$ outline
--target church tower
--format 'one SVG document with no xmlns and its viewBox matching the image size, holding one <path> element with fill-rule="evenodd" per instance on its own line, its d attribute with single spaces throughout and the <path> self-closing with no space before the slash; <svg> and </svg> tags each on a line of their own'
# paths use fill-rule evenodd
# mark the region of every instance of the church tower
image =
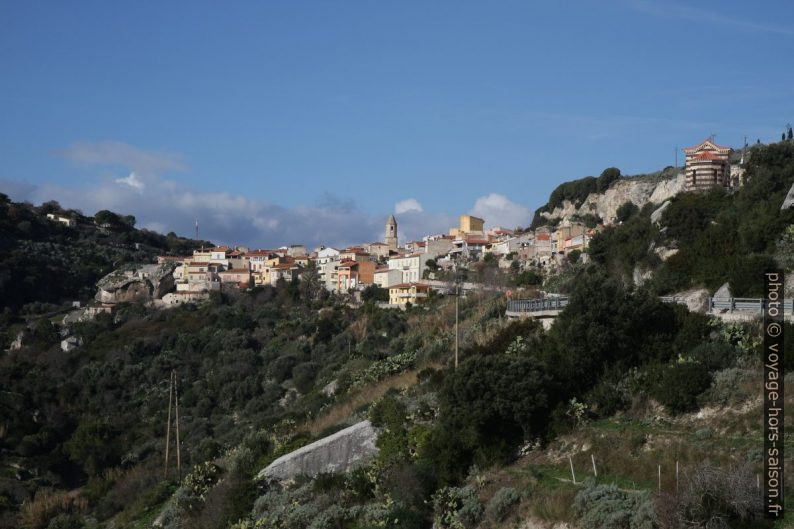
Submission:
<svg viewBox="0 0 794 529">
<path fill-rule="evenodd" d="M 390 215 L 389 219 L 388 219 L 386 224 L 385 231 L 384 243 L 388 245 L 389 249 L 396 250 L 398 247 L 397 222 L 394 216 Z"/>
</svg>

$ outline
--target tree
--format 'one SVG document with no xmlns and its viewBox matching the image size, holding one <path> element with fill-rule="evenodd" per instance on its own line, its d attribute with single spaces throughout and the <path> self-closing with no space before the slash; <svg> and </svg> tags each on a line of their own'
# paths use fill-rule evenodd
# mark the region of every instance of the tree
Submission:
<svg viewBox="0 0 794 529">
<path fill-rule="evenodd" d="M 616 212 L 616 219 L 621 223 L 626 221 L 640 210 L 637 205 L 629 201 L 627 201 L 618 208 Z"/>
<path fill-rule="evenodd" d="M 611 167 L 604 170 L 598 178 L 596 184 L 596 188 L 599 193 L 602 193 L 608 189 L 612 183 L 618 180 L 621 176 L 621 171 L 615 167 Z"/>
<path fill-rule="evenodd" d="M 116 463 L 120 453 L 115 439 L 116 435 L 115 431 L 106 420 L 86 416 L 78 426 L 70 439 L 65 445 L 66 452 L 71 460 L 82 465 L 89 475 L 95 475 L 105 468 Z"/>
<path fill-rule="evenodd" d="M 793 139 L 794 138 L 794 134 L 792 130 L 792 127 L 789 125 L 788 127 L 787 138 L 789 141 Z"/>
<path fill-rule="evenodd" d="M 465 359 L 456 370 L 447 375 L 441 397 L 441 418 L 439 428 L 455 434 L 451 436 L 441 436 L 435 441 L 442 445 L 450 442 L 461 445 L 456 447 L 434 446 L 440 453 L 462 451 L 461 457 L 467 459 L 468 453 L 478 465 L 487 466 L 494 463 L 508 461 L 514 456 L 516 447 L 523 440 L 543 436 L 553 404 L 549 396 L 549 390 L 555 386 L 539 362 L 528 355 L 493 354 L 486 356 L 475 356 Z M 465 470 L 471 461 L 458 461 L 457 470 Z"/>
<path fill-rule="evenodd" d="M 389 292 L 387 289 L 379 287 L 380 286 L 374 284 L 368 286 L 362 291 L 361 298 L 363 301 L 384 302 L 388 302 L 389 298 Z"/>
<path fill-rule="evenodd" d="M 100 210 L 95 214 L 94 219 L 96 224 L 100 226 L 105 226 L 112 227 L 117 225 L 120 223 L 120 219 L 118 215 L 112 211 L 106 210 Z"/>
</svg>

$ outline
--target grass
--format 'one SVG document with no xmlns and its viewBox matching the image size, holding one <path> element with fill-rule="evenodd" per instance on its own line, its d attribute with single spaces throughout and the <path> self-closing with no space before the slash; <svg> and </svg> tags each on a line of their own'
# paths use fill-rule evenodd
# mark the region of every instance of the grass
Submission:
<svg viewBox="0 0 794 529">
<path fill-rule="evenodd" d="M 370 404 L 382 396 L 390 389 L 408 387 L 416 383 L 418 371 L 427 366 L 420 368 L 412 369 L 368 385 L 362 388 L 342 401 L 330 407 L 328 411 L 320 416 L 307 421 L 297 427 L 296 432 L 306 432 L 313 436 L 317 436 L 353 416 L 357 410 Z"/>
</svg>

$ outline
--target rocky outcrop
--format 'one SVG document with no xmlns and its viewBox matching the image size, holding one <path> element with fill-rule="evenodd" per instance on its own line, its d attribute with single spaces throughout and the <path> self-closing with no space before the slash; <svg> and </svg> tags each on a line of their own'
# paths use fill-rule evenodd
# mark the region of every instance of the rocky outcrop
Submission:
<svg viewBox="0 0 794 529">
<path fill-rule="evenodd" d="M 782 205 L 780 210 L 784 210 L 794 208 L 794 183 L 788 192 Z"/>
<path fill-rule="evenodd" d="M 662 205 L 652 212 L 650 219 L 652 223 L 657 224 L 660 222 L 663 215 L 667 208 L 670 206 L 671 202 L 670 200 L 666 200 Z"/>
<path fill-rule="evenodd" d="M 639 266 L 635 266 L 633 273 L 633 282 L 635 286 L 639 287 L 643 285 L 647 282 L 653 277 L 653 273 L 651 270 L 643 269 Z"/>
<path fill-rule="evenodd" d="M 731 299 L 733 296 L 730 287 L 729 283 L 726 282 L 716 291 L 713 297 L 716 299 L 725 300 Z"/>
<path fill-rule="evenodd" d="M 648 203 L 661 204 L 674 196 L 683 190 L 685 181 L 683 173 L 679 173 L 674 176 L 653 178 L 647 177 L 624 178 L 612 184 L 608 190 L 603 193 L 591 193 L 579 207 L 566 200 L 561 207 L 556 208 L 552 211 L 541 214 L 550 220 L 561 219 L 575 215 L 597 215 L 608 225 L 615 222 L 617 209 L 626 202 L 630 202 L 641 208 Z"/>
<path fill-rule="evenodd" d="M 694 289 L 675 294 L 675 297 L 683 304 L 685 304 L 690 311 L 704 313 L 708 312 L 710 305 L 710 297 L 708 289 Z"/>
<path fill-rule="evenodd" d="M 280 481 L 289 481 L 300 475 L 315 476 L 321 473 L 344 472 L 352 468 L 355 464 L 369 460 L 377 454 L 378 450 L 375 444 L 377 437 L 377 431 L 369 421 L 363 421 L 278 458 L 259 473 L 258 478 Z"/>
<path fill-rule="evenodd" d="M 175 285 L 173 275 L 175 265 L 171 263 L 144 265 L 112 272 L 103 278 L 97 283 L 98 291 L 95 297 L 100 303 L 147 302 L 161 298 L 166 294 L 174 290 Z"/>
</svg>

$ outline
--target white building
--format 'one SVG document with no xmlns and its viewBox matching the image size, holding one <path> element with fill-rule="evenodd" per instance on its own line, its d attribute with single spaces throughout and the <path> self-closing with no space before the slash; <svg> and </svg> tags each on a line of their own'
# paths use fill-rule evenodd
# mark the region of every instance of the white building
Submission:
<svg viewBox="0 0 794 529">
<path fill-rule="evenodd" d="M 393 257 L 389 259 L 388 264 L 389 268 L 401 271 L 402 275 L 401 283 L 407 283 L 416 282 L 422 279 L 422 275 L 424 271 L 426 263 L 432 256 L 425 253 L 414 253 L 403 256 Z"/>
<path fill-rule="evenodd" d="M 382 288 L 388 289 L 392 286 L 402 283 L 403 274 L 402 270 L 390 268 L 381 268 L 375 270 L 374 277 L 374 284 Z"/>
</svg>

